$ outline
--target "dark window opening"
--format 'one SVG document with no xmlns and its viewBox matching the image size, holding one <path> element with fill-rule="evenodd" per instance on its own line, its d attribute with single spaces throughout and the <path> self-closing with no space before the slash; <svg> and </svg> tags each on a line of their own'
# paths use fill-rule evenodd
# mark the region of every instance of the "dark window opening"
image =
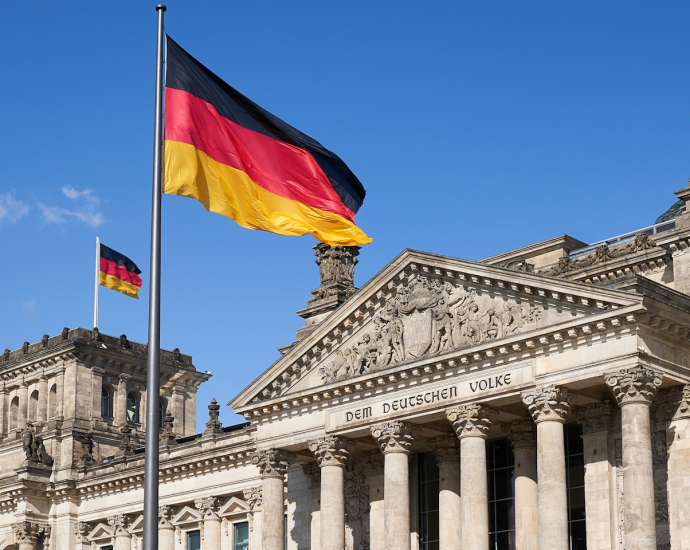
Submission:
<svg viewBox="0 0 690 550">
<path fill-rule="evenodd" d="M 127 422 L 139 423 L 139 401 L 137 397 L 134 393 L 129 393 L 127 396 L 127 404 L 126 415 Z"/>
<path fill-rule="evenodd" d="M 419 488 L 419 550 L 439 550 L 439 469 L 433 453 L 418 453 Z"/>
<path fill-rule="evenodd" d="M 568 515 L 570 546 L 570 550 L 586 550 L 586 520 L 585 516 L 584 455 L 582 436 L 582 426 L 576 423 L 564 425 L 567 485 L 568 505 Z"/>
<path fill-rule="evenodd" d="M 187 532 L 187 550 L 201 550 L 201 539 L 200 530 L 192 531 Z"/>
<path fill-rule="evenodd" d="M 103 386 L 102 388 L 101 401 L 101 417 L 111 418 L 113 416 L 112 409 L 112 404 L 111 393 L 107 387 Z"/>
<path fill-rule="evenodd" d="M 233 550 L 248 550 L 249 546 L 249 529 L 248 522 L 234 524 L 234 543 Z"/>
<path fill-rule="evenodd" d="M 515 513 L 514 496 L 515 478 L 514 457 L 508 437 L 487 441 L 487 462 L 488 484 L 490 550 L 515 550 Z"/>
</svg>

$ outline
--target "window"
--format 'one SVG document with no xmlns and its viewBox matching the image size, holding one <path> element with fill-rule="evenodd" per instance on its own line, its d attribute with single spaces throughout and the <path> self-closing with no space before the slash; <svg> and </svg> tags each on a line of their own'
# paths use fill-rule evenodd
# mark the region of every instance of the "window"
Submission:
<svg viewBox="0 0 690 550">
<path fill-rule="evenodd" d="M 113 416 L 112 407 L 112 402 L 111 393 L 109 389 L 105 386 L 102 387 L 101 402 L 101 416 L 104 417 L 110 418 Z"/>
<path fill-rule="evenodd" d="M 187 550 L 201 550 L 201 539 L 200 530 L 193 531 L 187 532 Z"/>
<path fill-rule="evenodd" d="M 12 400 L 10 406 L 10 429 L 14 429 L 18 428 L 18 423 L 19 401 L 19 397 L 15 396 Z"/>
<path fill-rule="evenodd" d="M 108 546 L 104 546 L 100 547 L 100 550 L 113 550 L 113 546 L 111 545 L 106 545 Z"/>
<path fill-rule="evenodd" d="M 502 438 L 487 441 L 487 463 L 489 498 L 489 514 L 490 550 L 515 550 L 514 489 L 515 476 L 514 469 L 514 457 L 508 438 Z"/>
<path fill-rule="evenodd" d="M 419 530 L 420 550 L 439 550 L 439 470 L 433 453 L 418 453 L 419 486 Z"/>
<path fill-rule="evenodd" d="M 234 545 L 232 550 L 248 550 L 249 546 L 249 529 L 248 522 L 234 524 Z"/>
<path fill-rule="evenodd" d="M 48 417 L 51 418 L 56 417 L 57 390 L 57 385 L 54 383 L 49 392 L 48 401 Z"/>
<path fill-rule="evenodd" d="M 38 421 L 38 412 L 39 392 L 36 390 L 31 393 L 29 401 L 28 420 L 33 421 Z"/>
<path fill-rule="evenodd" d="M 139 423 L 139 402 L 138 398 L 134 393 L 130 392 L 127 396 L 127 401 L 126 418 L 128 422 Z"/>
<path fill-rule="evenodd" d="M 159 422 L 160 422 L 159 426 L 162 428 L 164 425 L 164 421 L 166 413 L 167 407 L 167 403 L 165 399 L 161 398 L 159 402 Z"/>
<path fill-rule="evenodd" d="M 586 550 L 586 529 L 584 475 L 585 471 L 582 435 L 582 426 L 576 423 L 564 425 L 567 483 L 570 550 Z"/>
</svg>

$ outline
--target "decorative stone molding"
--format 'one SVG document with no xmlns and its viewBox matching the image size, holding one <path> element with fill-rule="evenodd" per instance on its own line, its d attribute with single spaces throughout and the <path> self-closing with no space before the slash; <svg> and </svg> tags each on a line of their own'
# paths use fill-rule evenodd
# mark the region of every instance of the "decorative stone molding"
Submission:
<svg viewBox="0 0 690 550">
<path fill-rule="evenodd" d="M 590 435 L 596 433 L 608 431 L 611 421 L 611 409 L 610 402 L 607 400 L 603 402 L 591 403 L 579 408 L 575 411 L 579 419 L 578 422 L 583 428 L 583 435 Z"/>
<path fill-rule="evenodd" d="M 165 505 L 160 505 L 158 508 L 158 527 L 172 529 L 173 525 L 171 524 L 171 520 L 175 513 L 175 511 L 173 507 Z"/>
<path fill-rule="evenodd" d="M 115 514 L 117 515 L 108 516 L 107 519 L 109 525 L 114 528 L 115 532 L 115 536 L 130 536 L 129 529 L 131 522 L 131 516 L 124 514 Z"/>
<path fill-rule="evenodd" d="M 427 445 L 434 454 L 437 462 L 437 464 L 448 463 L 452 463 L 459 464 L 459 439 L 454 435 L 446 435 L 433 438 L 427 440 Z"/>
<path fill-rule="evenodd" d="M 86 536 L 88 532 L 92 529 L 92 525 L 86 522 L 76 522 L 74 525 L 74 531 L 76 542 L 81 542 L 86 541 Z"/>
<path fill-rule="evenodd" d="M 321 473 L 319 465 L 315 462 L 310 462 L 302 465 L 302 470 L 305 475 L 311 480 L 313 485 L 318 485 L 321 481 Z"/>
<path fill-rule="evenodd" d="M 467 404 L 447 410 L 446 416 L 460 439 L 467 437 L 479 437 L 486 438 L 490 427 L 493 420 L 497 419 L 497 413 L 488 406 L 479 404 Z"/>
<path fill-rule="evenodd" d="M 167 410 L 163 421 L 163 430 L 159 437 L 159 445 L 173 445 L 177 444 L 176 436 L 174 430 L 174 418 L 170 410 Z"/>
<path fill-rule="evenodd" d="M 674 403 L 674 409 L 672 417 L 673 420 L 677 420 L 685 418 L 690 418 L 690 385 L 684 385 L 682 386 L 675 386 L 670 389 L 671 396 L 671 402 Z"/>
<path fill-rule="evenodd" d="M 252 455 L 252 463 L 258 466 L 260 470 L 261 477 L 277 477 L 284 478 L 290 465 L 293 464 L 296 458 L 295 454 L 281 449 L 269 449 L 260 451 Z"/>
<path fill-rule="evenodd" d="M 570 411 L 570 398 L 568 388 L 552 385 L 522 392 L 522 401 L 527 408 L 535 423 L 546 421 L 554 421 L 565 423 L 566 416 Z"/>
<path fill-rule="evenodd" d="M 219 420 L 219 416 L 220 406 L 214 397 L 211 402 L 208 406 L 209 414 L 209 420 L 206 424 L 206 429 L 203 433 L 204 435 L 217 434 L 223 433 L 222 424 Z"/>
<path fill-rule="evenodd" d="M 262 486 L 256 486 L 243 490 L 243 495 L 245 500 L 248 504 L 251 512 L 260 512 L 262 504 Z"/>
<path fill-rule="evenodd" d="M 319 267 L 320 279 L 320 287 L 312 292 L 313 296 L 309 301 L 311 303 L 332 296 L 347 298 L 356 291 L 354 284 L 354 271 L 360 247 L 356 246 L 332 246 L 324 243 L 320 243 L 314 247 L 316 262 Z"/>
<path fill-rule="evenodd" d="M 502 427 L 502 431 L 508 436 L 514 451 L 518 451 L 528 449 L 536 449 L 537 444 L 536 437 L 536 425 L 532 419 L 521 419 L 513 421 L 509 424 Z"/>
<path fill-rule="evenodd" d="M 408 422 L 396 421 L 382 423 L 371 427 L 371 432 L 383 454 L 392 453 L 410 453 L 414 437 L 418 431 L 418 428 Z"/>
<path fill-rule="evenodd" d="M 209 519 L 217 519 L 218 500 L 214 497 L 204 497 L 199 499 L 195 499 L 194 503 L 197 510 L 199 510 L 204 520 Z"/>
<path fill-rule="evenodd" d="M 355 449 L 356 443 L 349 439 L 339 436 L 324 436 L 308 444 L 309 449 L 316 459 L 319 467 L 330 466 L 337 466 L 344 467 L 347 461 L 349 454 Z"/>
<path fill-rule="evenodd" d="M 40 524 L 28 521 L 23 521 L 12 524 L 12 530 L 14 535 L 15 541 L 20 544 L 24 543 L 35 544 L 37 543 L 40 537 L 44 532 L 44 526 Z"/>
<path fill-rule="evenodd" d="M 662 381 L 662 375 L 657 373 L 653 370 L 642 366 L 638 366 L 630 369 L 623 369 L 617 372 L 605 375 L 606 384 L 610 387 L 619 406 L 623 406 L 630 403 L 641 403 L 650 406 Z"/>
<path fill-rule="evenodd" d="M 121 441 L 118 452 L 117 451 L 116 456 L 130 456 L 134 454 L 133 448 L 131 442 L 131 433 L 132 431 L 130 427 L 126 425 L 119 427 L 121 435 Z"/>
</svg>

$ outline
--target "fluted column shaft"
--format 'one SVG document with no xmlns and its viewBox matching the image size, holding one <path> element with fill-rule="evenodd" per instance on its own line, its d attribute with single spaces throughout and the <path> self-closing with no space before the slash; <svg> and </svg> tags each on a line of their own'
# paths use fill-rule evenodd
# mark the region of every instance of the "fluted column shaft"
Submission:
<svg viewBox="0 0 690 550">
<path fill-rule="evenodd" d="M 285 475 L 289 467 L 295 460 L 295 455 L 286 451 L 275 449 L 256 452 L 252 457 L 252 462 L 259 466 L 262 479 L 262 550 L 284 550 L 285 539 L 284 502 L 284 487 Z"/>
<path fill-rule="evenodd" d="M 650 408 L 658 387 L 662 381 L 662 376 L 651 370 L 641 366 L 617 372 L 606 376 L 606 383 L 611 389 L 621 409 L 623 475 L 625 522 L 625 550 L 656 550 L 656 527 L 650 415 Z"/>
<path fill-rule="evenodd" d="M 339 436 L 325 436 L 309 444 L 309 449 L 315 457 L 320 468 L 321 486 L 320 521 L 320 550 L 342 550 L 345 546 L 345 507 L 344 484 L 344 469 L 348 457 L 355 447 L 355 442 Z"/>
<path fill-rule="evenodd" d="M 470 404 L 448 410 L 446 414 L 460 440 L 460 480 L 462 504 L 461 509 L 462 550 L 486 550 L 489 545 L 488 483 L 486 453 L 486 439 L 491 422 L 496 416 L 495 412 L 483 405 Z"/>
<path fill-rule="evenodd" d="M 47 378 L 45 375 L 40 378 L 38 386 L 39 396 L 37 415 L 38 422 L 47 422 L 48 394 L 48 383 Z"/>
<path fill-rule="evenodd" d="M 513 449 L 515 469 L 515 484 L 514 488 L 515 512 L 515 528 L 516 550 L 539 550 L 539 532 L 537 455 L 536 426 L 532 419 L 514 421 L 509 427 L 508 433 Z"/>
<path fill-rule="evenodd" d="M 380 424 L 371 427 L 371 431 L 384 455 L 384 516 L 385 550 L 411 550 L 410 526 L 409 460 L 412 445 L 417 429 L 412 425 L 406 422 L 393 421 Z"/>
<path fill-rule="evenodd" d="M 462 525 L 460 521 L 461 513 L 460 478 L 460 460 L 458 438 L 454 435 L 442 436 L 430 440 L 426 443 L 434 453 L 436 458 L 439 470 L 439 550 L 461 550 Z"/>
<path fill-rule="evenodd" d="M 567 388 L 549 386 L 522 393 L 522 398 L 537 426 L 537 469 L 538 491 L 539 533 L 539 546 L 541 550 L 570 550 L 569 537 L 564 435 L 563 425 L 570 408 Z"/>
</svg>

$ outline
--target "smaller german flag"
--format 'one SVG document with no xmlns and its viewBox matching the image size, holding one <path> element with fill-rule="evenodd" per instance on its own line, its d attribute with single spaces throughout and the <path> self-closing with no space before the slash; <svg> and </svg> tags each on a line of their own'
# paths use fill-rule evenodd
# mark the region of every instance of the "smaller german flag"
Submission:
<svg viewBox="0 0 690 550">
<path fill-rule="evenodd" d="M 139 276 L 141 271 L 132 260 L 120 253 L 100 243 L 100 285 L 117 291 L 134 298 L 138 299 L 138 292 L 142 285 L 142 280 Z"/>
</svg>

